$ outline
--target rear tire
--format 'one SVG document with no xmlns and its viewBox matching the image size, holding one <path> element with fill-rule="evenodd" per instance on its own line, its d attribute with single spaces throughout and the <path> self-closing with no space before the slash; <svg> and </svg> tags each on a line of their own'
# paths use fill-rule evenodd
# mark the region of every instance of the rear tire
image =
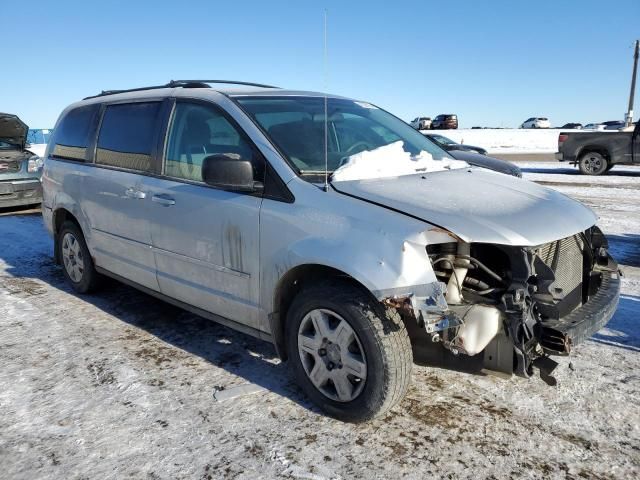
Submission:
<svg viewBox="0 0 640 480">
<path fill-rule="evenodd" d="M 600 175 L 606 172 L 609 165 L 607 160 L 601 153 L 597 152 L 587 152 L 581 156 L 579 163 L 579 168 L 581 173 L 587 175 L 595 176 Z"/>
<path fill-rule="evenodd" d="M 301 291 L 294 300 L 287 314 L 286 337 L 290 367 L 296 381 L 311 400 L 328 414 L 343 421 L 362 422 L 384 414 L 402 399 L 408 388 L 413 360 L 410 340 L 402 319 L 394 309 L 386 309 L 366 292 L 348 283 L 337 283 L 314 285 Z M 341 342 L 341 337 L 350 339 Z"/>
<path fill-rule="evenodd" d="M 101 278 L 95 269 L 94 263 L 87 246 L 83 235 L 78 225 L 69 221 L 65 221 L 58 233 L 58 257 L 62 263 L 64 275 L 67 280 L 76 292 L 84 294 L 95 290 L 99 285 Z"/>
</svg>

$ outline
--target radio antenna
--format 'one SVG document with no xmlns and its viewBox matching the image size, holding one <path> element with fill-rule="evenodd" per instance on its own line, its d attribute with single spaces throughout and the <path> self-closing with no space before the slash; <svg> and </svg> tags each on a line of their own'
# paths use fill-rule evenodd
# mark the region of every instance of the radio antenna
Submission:
<svg viewBox="0 0 640 480">
<path fill-rule="evenodd" d="M 327 50 L 327 8 L 324 11 L 324 85 L 324 149 L 325 171 L 324 191 L 328 192 L 329 188 L 328 181 L 328 102 L 327 98 L 328 82 L 328 73 Z"/>
</svg>

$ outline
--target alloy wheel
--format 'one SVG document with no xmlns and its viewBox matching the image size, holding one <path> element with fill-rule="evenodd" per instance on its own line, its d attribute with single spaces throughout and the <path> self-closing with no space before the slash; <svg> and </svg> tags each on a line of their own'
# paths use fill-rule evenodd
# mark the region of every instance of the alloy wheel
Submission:
<svg viewBox="0 0 640 480">
<path fill-rule="evenodd" d="M 63 236 L 62 243 L 62 256 L 64 267 L 68 275 L 73 282 L 78 283 L 81 281 L 84 273 L 84 261 L 80 244 L 75 236 L 72 233 L 68 232 Z"/>
<path fill-rule="evenodd" d="M 596 174 L 600 173 L 606 169 L 606 164 L 604 158 L 600 154 L 596 153 L 588 153 L 582 160 L 584 169 L 587 173 L 592 174 Z"/>
</svg>

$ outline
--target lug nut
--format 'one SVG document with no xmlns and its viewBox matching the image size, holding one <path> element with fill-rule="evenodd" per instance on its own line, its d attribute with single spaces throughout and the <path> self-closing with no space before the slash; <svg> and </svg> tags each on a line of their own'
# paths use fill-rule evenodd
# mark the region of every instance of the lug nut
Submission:
<svg viewBox="0 0 640 480">
<path fill-rule="evenodd" d="M 329 362 L 327 366 L 328 370 L 332 370 L 334 368 L 334 364 L 333 362 Z"/>
<path fill-rule="evenodd" d="M 318 350 L 318 354 L 321 356 L 325 356 L 326 354 L 326 349 L 322 348 L 321 348 Z"/>
</svg>

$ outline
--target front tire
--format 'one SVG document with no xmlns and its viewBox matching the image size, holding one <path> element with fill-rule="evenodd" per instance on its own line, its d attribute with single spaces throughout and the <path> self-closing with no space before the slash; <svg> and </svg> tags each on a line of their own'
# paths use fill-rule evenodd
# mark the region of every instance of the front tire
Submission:
<svg viewBox="0 0 640 480">
<path fill-rule="evenodd" d="M 66 220 L 58 233 L 58 258 L 62 261 L 64 275 L 75 291 L 82 294 L 91 292 L 98 287 L 100 280 L 100 275 L 96 272 L 94 264 L 81 230 L 75 223 Z"/>
<path fill-rule="evenodd" d="M 600 175 L 604 173 L 608 170 L 608 162 L 606 158 L 601 154 L 597 152 L 586 152 L 580 159 L 579 164 L 579 168 L 581 173 L 587 175 L 595 176 Z"/>
<path fill-rule="evenodd" d="M 408 388 L 413 360 L 409 336 L 399 314 L 393 309 L 386 309 L 366 292 L 348 283 L 333 283 L 313 286 L 302 290 L 294 300 L 288 312 L 286 333 L 289 362 L 295 380 L 312 401 L 330 415 L 343 421 L 362 422 L 384 414 L 402 399 Z"/>
</svg>

